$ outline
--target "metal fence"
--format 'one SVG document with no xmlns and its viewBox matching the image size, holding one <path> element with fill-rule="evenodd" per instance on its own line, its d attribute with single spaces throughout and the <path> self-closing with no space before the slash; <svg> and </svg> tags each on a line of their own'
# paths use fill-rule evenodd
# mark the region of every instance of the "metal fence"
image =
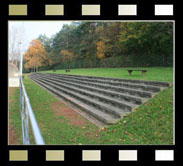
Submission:
<svg viewBox="0 0 183 166">
<path fill-rule="evenodd" d="M 29 121 L 31 125 L 31 126 L 35 141 L 36 144 L 40 145 L 44 145 L 45 143 L 42 135 L 37 122 L 32 108 L 27 94 L 23 83 L 22 77 L 20 77 L 20 96 L 21 110 L 22 128 L 23 144 L 29 145 L 30 144 L 29 129 Z"/>
</svg>

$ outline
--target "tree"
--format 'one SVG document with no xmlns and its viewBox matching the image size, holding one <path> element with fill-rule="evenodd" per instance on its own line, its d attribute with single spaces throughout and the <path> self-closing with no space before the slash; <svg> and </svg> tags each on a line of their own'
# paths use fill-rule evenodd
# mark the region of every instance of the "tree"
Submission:
<svg viewBox="0 0 183 166">
<path fill-rule="evenodd" d="M 73 53 L 66 50 L 62 50 L 60 53 L 62 56 L 62 61 L 65 62 L 72 60 L 72 59 L 74 56 L 74 54 Z"/>
<path fill-rule="evenodd" d="M 104 53 L 105 55 L 104 48 L 104 42 L 100 41 L 101 42 L 97 42 L 97 57 L 100 59 L 106 58 L 105 57 Z"/>
<path fill-rule="evenodd" d="M 74 23 L 64 25 L 60 30 L 60 31 L 50 38 L 49 38 L 44 35 L 40 35 L 38 39 L 40 40 L 45 49 L 45 53 L 44 64 L 42 69 L 45 69 L 48 65 L 47 69 L 56 68 L 69 68 L 96 67 L 103 66 L 108 67 L 135 66 L 171 66 L 173 63 L 173 23 L 169 22 L 76 22 L 78 23 L 72 22 Z"/>
<path fill-rule="evenodd" d="M 26 69 L 31 68 L 34 72 L 38 71 L 38 67 L 48 65 L 47 60 L 47 56 L 45 55 L 47 55 L 44 47 L 40 41 L 41 40 L 36 39 L 34 40 L 32 40 L 29 47 L 27 51 L 24 55 L 25 62 L 26 62 L 24 66 Z"/>
<path fill-rule="evenodd" d="M 126 34 L 122 33 L 120 37 L 122 39 L 120 43 L 129 49 L 125 50 L 128 52 L 126 53 L 133 55 L 132 57 L 132 61 L 140 61 L 144 60 L 146 64 L 153 65 L 153 63 L 157 65 L 168 65 L 168 61 L 169 57 L 173 57 L 173 24 L 169 22 L 165 23 L 159 22 L 143 22 L 139 23 L 128 23 L 127 25 L 127 29 Z M 174 59 L 170 60 L 171 61 Z"/>
<path fill-rule="evenodd" d="M 53 60 L 52 51 L 52 47 L 53 37 L 49 38 L 44 34 L 45 35 L 39 35 L 38 40 L 40 40 L 45 49 L 46 53 L 45 63 L 48 64 L 49 67 L 53 65 Z"/>
</svg>

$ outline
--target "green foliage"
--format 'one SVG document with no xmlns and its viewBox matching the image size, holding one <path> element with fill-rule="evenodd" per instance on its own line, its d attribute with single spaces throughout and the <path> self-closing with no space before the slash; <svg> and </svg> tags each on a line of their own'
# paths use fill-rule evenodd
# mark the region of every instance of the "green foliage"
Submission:
<svg viewBox="0 0 183 166">
<path fill-rule="evenodd" d="M 49 63 L 48 68 L 52 69 L 77 68 L 105 67 L 127 67 L 125 66 L 134 67 L 142 66 L 146 67 L 169 66 L 173 66 L 173 22 L 73 22 L 69 25 L 64 25 L 59 32 L 50 38 L 49 38 L 44 35 L 40 35 L 38 39 L 41 41 L 47 52 L 47 58 Z M 72 58 L 67 58 L 67 54 L 63 54 L 63 52 L 67 52 L 68 56 L 72 54 Z"/>
<path fill-rule="evenodd" d="M 173 61 L 173 24 L 171 23 L 161 23 L 157 22 L 153 23 L 152 22 L 148 23 L 142 23 L 128 23 L 127 26 L 128 31 L 125 33 L 121 33 L 120 39 L 121 43 L 122 44 L 129 49 L 126 52 L 132 55 L 131 57 L 131 61 L 136 61 L 134 62 L 142 61 L 146 62 L 148 66 L 168 66 L 172 65 Z"/>
</svg>

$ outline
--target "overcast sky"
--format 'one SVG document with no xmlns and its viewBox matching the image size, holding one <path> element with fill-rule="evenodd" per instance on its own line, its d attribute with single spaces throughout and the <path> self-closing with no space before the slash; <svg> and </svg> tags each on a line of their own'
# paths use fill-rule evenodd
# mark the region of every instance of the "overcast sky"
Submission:
<svg viewBox="0 0 183 166">
<path fill-rule="evenodd" d="M 29 45 L 29 44 L 32 40 L 37 38 L 40 34 L 44 34 L 48 37 L 50 37 L 56 33 L 60 31 L 60 30 L 64 24 L 69 24 L 72 22 L 68 21 L 9 21 L 9 29 L 13 28 L 11 27 L 16 27 L 22 29 L 23 29 L 24 33 L 23 39 L 24 37 L 24 42 L 23 47 L 25 47 L 21 49 L 23 52 L 26 51 Z"/>
</svg>

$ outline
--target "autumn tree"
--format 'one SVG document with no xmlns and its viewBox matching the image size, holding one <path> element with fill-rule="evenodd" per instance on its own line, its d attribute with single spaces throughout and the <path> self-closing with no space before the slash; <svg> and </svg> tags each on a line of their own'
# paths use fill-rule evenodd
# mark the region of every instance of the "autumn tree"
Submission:
<svg viewBox="0 0 183 166">
<path fill-rule="evenodd" d="M 101 59 L 105 58 L 104 43 L 104 42 L 100 41 L 101 42 L 97 42 L 97 56 L 100 60 Z"/>
<path fill-rule="evenodd" d="M 34 72 L 38 71 L 38 68 L 42 66 L 48 65 L 46 58 L 47 58 L 47 54 L 44 47 L 41 42 L 40 40 L 36 39 L 34 40 L 32 40 L 29 47 L 27 51 L 24 55 L 25 64 L 24 66 L 26 69 L 31 68 Z"/>
<path fill-rule="evenodd" d="M 60 53 L 62 56 L 62 61 L 65 62 L 71 60 L 73 60 L 71 59 L 75 56 L 74 55 L 73 53 L 66 50 L 62 50 Z"/>
</svg>

